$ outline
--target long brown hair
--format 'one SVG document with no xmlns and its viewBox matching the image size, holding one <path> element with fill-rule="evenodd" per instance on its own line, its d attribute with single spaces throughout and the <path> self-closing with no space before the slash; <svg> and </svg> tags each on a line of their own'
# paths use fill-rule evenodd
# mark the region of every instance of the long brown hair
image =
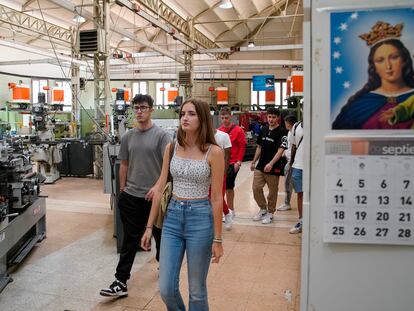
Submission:
<svg viewBox="0 0 414 311">
<path fill-rule="evenodd" d="M 188 103 L 192 103 L 195 107 L 196 112 L 198 117 L 200 126 L 199 126 L 197 138 L 196 142 L 202 152 L 206 152 L 209 144 L 217 145 L 214 135 L 214 131 L 210 114 L 210 110 L 209 105 L 205 102 L 201 100 L 195 99 L 188 99 L 181 105 L 179 113 L 179 119 L 181 119 L 181 115 L 183 107 Z M 185 140 L 186 134 L 182 128 L 180 122 L 177 134 L 177 141 L 179 145 L 185 147 L 187 144 Z"/>
<path fill-rule="evenodd" d="M 406 85 L 414 89 L 414 73 L 413 64 L 410 53 L 401 41 L 397 39 L 389 39 L 373 46 L 370 51 L 368 58 L 368 80 L 366 84 L 358 91 L 352 96 L 348 99 L 347 105 L 351 104 L 355 101 L 360 97 L 365 94 L 380 87 L 381 85 L 381 79 L 377 72 L 376 72 L 374 60 L 374 55 L 380 46 L 385 45 L 391 45 L 397 49 L 400 53 L 403 62 L 402 75 L 403 80 Z"/>
</svg>

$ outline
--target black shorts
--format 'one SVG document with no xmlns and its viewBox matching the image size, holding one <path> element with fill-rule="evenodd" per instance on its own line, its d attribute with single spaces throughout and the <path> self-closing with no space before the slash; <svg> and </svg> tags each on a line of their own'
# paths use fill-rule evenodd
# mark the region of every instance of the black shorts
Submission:
<svg viewBox="0 0 414 311">
<path fill-rule="evenodd" d="M 230 164 L 228 168 L 227 174 L 226 177 L 226 190 L 230 190 L 234 189 L 235 185 L 235 180 L 238 173 L 238 170 L 236 173 L 234 169 L 234 164 Z"/>
</svg>

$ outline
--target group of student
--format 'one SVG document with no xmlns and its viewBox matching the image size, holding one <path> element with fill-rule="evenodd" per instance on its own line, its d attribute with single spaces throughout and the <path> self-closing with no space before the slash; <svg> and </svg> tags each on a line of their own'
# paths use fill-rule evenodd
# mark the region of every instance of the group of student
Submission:
<svg viewBox="0 0 414 311">
<path fill-rule="evenodd" d="M 189 291 L 189 311 L 208 311 L 207 287 L 206 282 L 210 263 L 218 263 L 223 255 L 222 234 L 222 215 L 224 214 L 225 229 L 230 229 L 234 211 L 234 194 L 235 180 L 241 166 L 246 147 L 246 139 L 243 129 L 231 122 L 231 111 L 224 107 L 220 112 L 222 125 L 217 131 L 212 124 L 209 105 L 203 101 L 191 98 L 181 105 L 179 113 L 179 125 L 175 139 L 171 142 L 167 133 L 152 122 L 153 100 L 149 95 L 138 94 L 133 98 L 132 103 L 137 123 L 136 127 L 126 132 L 121 139 L 121 145 L 118 157 L 121 162 L 119 174 L 120 193 L 118 204 L 124 235 L 114 282 L 108 287 L 100 291 L 101 296 L 119 297 L 128 295 L 127 283 L 136 254 L 140 247 L 148 251 L 151 246 L 151 238 L 155 237 L 156 258 L 159 262 L 159 286 L 161 298 L 169 311 L 180 311 L 186 309 L 179 289 L 179 276 L 184 254 L 187 259 Z M 261 129 L 257 142 L 257 148 L 251 167 L 254 171 L 253 193 L 261 211 L 253 218 L 265 224 L 272 222 L 276 204 L 278 179 L 284 170 L 280 164 L 291 149 L 290 165 L 286 171 L 291 174 L 294 187 L 298 194 L 298 206 L 301 189 L 296 181 L 301 175 L 302 168 L 297 160 L 300 153 L 301 141 L 296 139 L 304 133 L 300 124 L 293 126 L 292 150 L 289 146 L 286 130 L 279 126 L 280 111 L 272 107 L 268 112 L 269 125 Z M 172 194 L 162 226 L 162 230 L 154 225 L 160 209 L 160 203 L 170 174 L 172 181 Z M 267 203 L 263 193 L 263 188 L 266 183 L 270 187 Z"/>
</svg>

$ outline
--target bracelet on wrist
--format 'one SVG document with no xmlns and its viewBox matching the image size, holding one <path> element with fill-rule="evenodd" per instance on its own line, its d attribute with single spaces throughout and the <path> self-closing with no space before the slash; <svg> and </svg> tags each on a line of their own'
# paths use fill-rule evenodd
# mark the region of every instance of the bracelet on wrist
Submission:
<svg viewBox="0 0 414 311">
<path fill-rule="evenodd" d="M 153 229 L 153 226 L 146 226 L 146 229 Z"/>
<path fill-rule="evenodd" d="M 214 242 L 218 243 L 222 243 L 222 239 L 214 238 L 213 241 Z"/>
</svg>

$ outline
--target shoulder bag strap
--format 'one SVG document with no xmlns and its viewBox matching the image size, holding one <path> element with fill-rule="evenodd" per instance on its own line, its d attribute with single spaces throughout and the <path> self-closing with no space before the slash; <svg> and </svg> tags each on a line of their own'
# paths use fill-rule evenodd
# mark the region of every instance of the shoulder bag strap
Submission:
<svg viewBox="0 0 414 311">
<path fill-rule="evenodd" d="M 170 172 L 170 166 L 172 158 L 174 154 L 175 144 L 176 144 L 175 141 L 173 141 L 170 143 L 169 154 L 169 158 L 168 173 L 167 182 L 172 181 L 172 176 Z"/>
</svg>

